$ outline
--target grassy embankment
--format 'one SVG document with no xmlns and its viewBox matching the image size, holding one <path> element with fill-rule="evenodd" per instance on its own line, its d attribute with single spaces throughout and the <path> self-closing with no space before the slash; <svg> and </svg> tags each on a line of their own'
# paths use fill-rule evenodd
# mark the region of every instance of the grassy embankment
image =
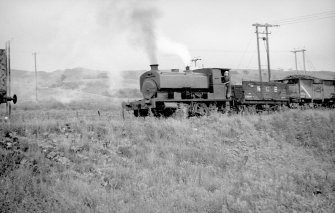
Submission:
<svg viewBox="0 0 335 213">
<path fill-rule="evenodd" d="M 43 112 L 32 110 L 16 109 L 10 127 L 2 123 L 1 138 L 7 131 L 16 132 L 20 143 L 30 148 L 24 154 L 20 164 L 15 164 L 15 155 L 9 150 L 1 149 L 0 200 L 0 209 L 10 212 L 14 211 L 77 212 L 276 212 L 335 212 L 335 111 L 290 111 L 268 115 L 232 116 L 216 115 L 202 118 L 178 119 L 133 118 L 128 116 L 124 122 L 119 116 L 119 111 L 102 110 L 100 118 L 95 110 L 80 110 L 68 108 Z M 46 153 L 40 151 L 47 145 L 70 161 L 61 163 L 45 157 Z"/>
</svg>

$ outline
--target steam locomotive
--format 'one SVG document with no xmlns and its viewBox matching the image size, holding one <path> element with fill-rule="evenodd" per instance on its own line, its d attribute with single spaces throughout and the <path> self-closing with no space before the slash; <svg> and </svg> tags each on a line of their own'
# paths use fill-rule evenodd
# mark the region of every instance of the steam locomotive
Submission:
<svg viewBox="0 0 335 213">
<path fill-rule="evenodd" d="M 235 85 L 231 83 L 230 69 L 222 68 L 206 68 L 191 70 L 188 67 L 182 72 L 176 69 L 169 71 L 160 71 L 157 64 L 153 64 L 150 71 L 143 73 L 140 77 L 140 89 L 143 96 L 142 100 L 122 103 L 122 109 L 129 111 L 133 111 L 135 116 L 146 116 L 150 114 L 157 116 L 169 116 L 179 110 L 186 111 L 189 116 L 200 116 L 207 115 L 212 110 L 224 113 L 233 111 L 235 112 L 248 111 L 255 112 L 267 110 L 278 110 L 283 107 L 289 107 L 291 108 L 305 106 L 303 107 L 325 106 L 334 107 L 335 97 L 335 80 L 324 80 L 308 76 L 290 76 L 284 79 L 269 82 L 243 81 L 241 85 Z"/>
</svg>

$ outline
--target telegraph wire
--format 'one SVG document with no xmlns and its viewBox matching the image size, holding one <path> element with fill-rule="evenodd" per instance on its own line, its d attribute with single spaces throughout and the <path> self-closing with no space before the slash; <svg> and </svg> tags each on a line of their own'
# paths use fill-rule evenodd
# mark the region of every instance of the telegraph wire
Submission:
<svg viewBox="0 0 335 213">
<path fill-rule="evenodd" d="M 263 38 L 264 50 L 267 51 L 266 40 L 264 39 Z"/>
<path fill-rule="evenodd" d="M 274 23 L 282 25 L 293 24 L 298 23 L 311 21 L 335 17 L 335 11 L 333 10 L 331 11 L 326 11 L 318 13 L 315 13 L 307 15 L 301 16 L 285 19 L 273 21 Z"/>
<path fill-rule="evenodd" d="M 325 12 L 315 13 L 312 14 L 300 16 L 284 19 L 278 20 L 271 21 L 273 22 L 280 23 L 295 21 L 299 20 L 312 18 L 319 17 L 323 15 L 327 15 L 325 16 L 331 15 L 335 13 L 335 11 L 329 11 Z"/>
<path fill-rule="evenodd" d="M 247 70 L 250 66 L 250 65 L 254 59 L 256 54 L 253 53 L 251 56 L 247 65 L 246 68 Z"/>
<path fill-rule="evenodd" d="M 335 13 L 334 15 L 326 17 L 322 17 L 314 19 L 305 20 L 292 22 L 284 23 L 280 25 L 287 25 L 300 23 L 313 21 L 325 19 L 330 18 L 335 18 Z"/>
<path fill-rule="evenodd" d="M 250 38 L 246 47 L 244 51 L 243 52 L 242 56 L 237 67 L 237 69 L 239 69 L 241 64 L 242 64 L 242 60 L 243 61 L 246 54 L 249 49 L 249 48 L 251 44 L 252 39 L 253 41 L 253 36 L 254 35 L 250 36 Z"/>
<path fill-rule="evenodd" d="M 303 19 L 310 18 L 318 17 L 322 15 L 331 15 L 335 13 L 335 10 L 331 10 L 333 11 L 326 11 L 317 13 L 313 13 L 308 15 L 306 15 L 290 18 L 278 20 L 273 21 L 271 22 L 281 23 L 291 21 L 299 20 Z"/>
<path fill-rule="evenodd" d="M 306 57 L 308 65 L 312 68 L 313 72 L 314 71 L 318 70 L 316 68 L 310 59 L 307 55 L 306 53 Z"/>
</svg>

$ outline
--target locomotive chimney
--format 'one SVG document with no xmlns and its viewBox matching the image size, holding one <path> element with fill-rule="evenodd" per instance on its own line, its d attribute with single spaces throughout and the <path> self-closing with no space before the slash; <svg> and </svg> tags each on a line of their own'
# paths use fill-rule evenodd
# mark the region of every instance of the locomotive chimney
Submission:
<svg viewBox="0 0 335 213">
<path fill-rule="evenodd" d="M 150 67 L 151 67 L 151 71 L 158 71 L 158 66 L 160 65 L 156 64 L 151 64 Z"/>
</svg>

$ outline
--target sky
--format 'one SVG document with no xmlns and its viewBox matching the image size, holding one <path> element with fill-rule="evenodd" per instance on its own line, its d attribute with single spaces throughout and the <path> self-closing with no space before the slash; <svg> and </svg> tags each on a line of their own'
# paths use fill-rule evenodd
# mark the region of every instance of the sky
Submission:
<svg viewBox="0 0 335 213">
<path fill-rule="evenodd" d="M 11 40 L 11 68 L 33 71 L 34 67 L 33 51 L 37 53 L 37 64 L 38 70 L 49 71 L 78 67 L 112 71 L 149 69 L 149 63 L 159 63 L 161 69 L 183 68 L 187 65 L 195 65 L 189 61 L 193 58 L 202 58 L 197 63 L 197 67 L 220 67 L 236 69 L 258 69 L 255 28 L 251 25 L 257 23 L 279 24 L 279 27 L 271 27 L 269 37 L 271 65 L 271 69 L 295 69 L 294 55 L 291 50 L 306 49 L 306 70 L 322 70 L 335 71 L 335 0 L 329 0 L 145 0 L 0 0 L 0 48 L 5 48 L 5 42 Z M 267 66 L 264 41 L 260 39 L 261 60 L 263 69 Z M 298 55 L 298 69 L 302 69 L 302 53 Z"/>
</svg>

